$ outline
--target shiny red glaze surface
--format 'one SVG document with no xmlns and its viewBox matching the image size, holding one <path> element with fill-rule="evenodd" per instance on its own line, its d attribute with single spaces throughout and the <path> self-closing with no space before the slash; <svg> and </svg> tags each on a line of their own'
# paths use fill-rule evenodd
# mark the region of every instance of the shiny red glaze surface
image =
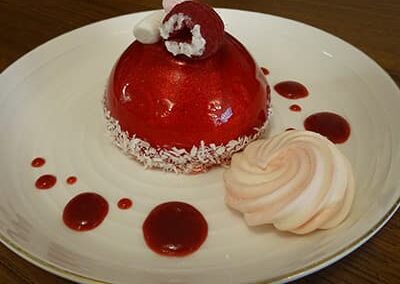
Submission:
<svg viewBox="0 0 400 284">
<path fill-rule="evenodd" d="M 326 137 L 334 143 L 338 144 L 346 142 L 348 140 L 351 131 L 350 126 L 346 119 L 339 115 L 334 113 L 328 112 L 319 112 L 309 116 L 305 119 L 304 124 L 305 129 L 311 131 L 316 132 Z"/>
<path fill-rule="evenodd" d="M 169 256 L 185 256 L 194 252 L 202 245 L 206 238 L 208 233 L 208 225 L 202 214 L 195 208 L 189 204 L 181 202 L 168 202 L 156 206 L 150 213 L 143 224 L 143 230 L 144 238 L 148 246 L 154 251 L 159 254 Z"/>
<path fill-rule="evenodd" d="M 184 148 L 190 150 L 193 145 L 199 145 L 202 139 L 206 144 L 224 144 L 241 136 L 255 134 L 254 128 L 262 126 L 267 118 L 270 99 L 267 82 L 261 70 L 243 46 L 227 33 L 224 42 L 216 54 L 206 59 L 194 61 L 186 60 L 181 57 L 173 57 L 164 47 L 163 42 L 150 45 L 144 45 L 136 41 L 125 51 L 115 66 L 110 77 L 106 99 L 106 106 L 111 113 L 112 117 L 118 120 L 123 130 L 148 142 L 154 147 L 170 148 L 175 147 Z"/>
<path fill-rule="evenodd" d="M 288 108 L 292 111 L 296 112 L 300 112 L 302 110 L 301 106 L 297 105 L 298 104 L 294 104 L 292 105 Z"/>
<path fill-rule="evenodd" d="M 70 228 L 77 231 L 86 231 L 91 230 L 95 228 L 100 225 L 108 214 L 109 207 L 107 201 L 100 195 L 96 193 L 86 192 L 87 193 L 82 193 L 76 196 L 68 202 L 64 209 L 63 214 L 63 220 L 66 225 Z"/>
<path fill-rule="evenodd" d="M 132 207 L 133 203 L 131 199 L 127 198 L 123 198 L 118 201 L 117 205 L 119 209 L 128 209 Z"/>
<path fill-rule="evenodd" d="M 307 97 L 309 93 L 306 87 L 300 83 L 295 81 L 284 81 L 275 85 L 274 88 L 278 94 L 288 99 L 298 99 L 302 98 Z"/>
<path fill-rule="evenodd" d="M 69 176 L 66 180 L 67 184 L 72 185 L 76 183 L 77 181 L 77 177 L 73 176 Z"/>
<path fill-rule="evenodd" d="M 41 176 L 36 180 L 35 184 L 36 188 L 42 190 L 46 190 L 52 188 L 56 183 L 57 179 L 55 176 L 48 174 L 46 174 Z"/>
<path fill-rule="evenodd" d="M 42 167 L 45 163 L 46 162 L 44 158 L 38 157 L 34 159 L 33 159 L 31 163 L 31 166 L 34 167 Z"/>
</svg>

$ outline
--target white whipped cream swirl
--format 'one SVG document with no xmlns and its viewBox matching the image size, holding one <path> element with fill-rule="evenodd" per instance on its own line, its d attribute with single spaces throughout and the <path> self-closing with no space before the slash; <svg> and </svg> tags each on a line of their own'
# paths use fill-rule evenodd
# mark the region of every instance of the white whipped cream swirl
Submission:
<svg viewBox="0 0 400 284">
<path fill-rule="evenodd" d="M 225 202 L 231 207 L 243 213 L 246 223 L 251 226 L 265 224 L 271 224 L 279 230 L 292 232 L 298 234 L 305 234 L 318 229 L 327 229 L 335 227 L 345 219 L 350 210 L 354 195 L 354 179 L 351 166 L 347 159 L 336 147 L 333 143 L 326 138 L 316 133 L 309 131 L 293 130 L 282 133 L 267 140 L 258 140 L 249 144 L 243 152 L 235 154 L 232 159 L 231 166 L 224 174 L 226 190 Z"/>
</svg>

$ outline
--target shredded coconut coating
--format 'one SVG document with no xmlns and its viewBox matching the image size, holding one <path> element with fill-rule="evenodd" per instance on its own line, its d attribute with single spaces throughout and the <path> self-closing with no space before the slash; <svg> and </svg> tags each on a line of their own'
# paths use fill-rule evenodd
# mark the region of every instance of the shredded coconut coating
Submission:
<svg viewBox="0 0 400 284">
<path fill-rule="evenodd" d="M 204 141 L 200 141 L 200 145 L 194 146 L 189 152 L 186 149 L 173 147 L 172 149 L 160 148 L 154 148 L 147 142 L 134 135 L 131 138 L 127 131 L 123 131 L 120 126 L 118 121 L 113 118 L 108 110 L 104 107 L 106 122 L 106 127 L 113 140 L 115 145 L 120 148 L 122 152 L 143 164 L 145 168 L 158 168 L 164 171 L 187 174 L 194 173 L 205 172 L 210 168 L 216 165 L 228 165 L 233 154 L 243 149 L 250 142 L 260 137 L 267 127 L 268 119 L 261 128 L 255 129 L 256 133 L 250 136 L 244 136 L 230 141 L 224 145 L 219 145 L 213 144 L 205 145 Z"/>
</svg>

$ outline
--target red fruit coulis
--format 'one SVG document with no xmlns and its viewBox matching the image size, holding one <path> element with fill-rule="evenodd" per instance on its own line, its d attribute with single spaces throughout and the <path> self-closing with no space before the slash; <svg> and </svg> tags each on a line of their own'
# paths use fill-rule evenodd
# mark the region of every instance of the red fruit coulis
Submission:
<svg viewBox="0 0 400 284">
<path fill-rule="evenodd" d="M 119 209 L 123 209 L 123 210 L 131 208 L 133 204 L 132 200 L 128 198 L 123 198 L 119 200 L 117 204 Z"/>
<path fill-rule="evenodd" d="M 305 129 L 311 131 L 316 132 L 326 137 L 334 143 L 338 144 L 346 142 L 348 140 L 351 131 L 350 126 L 346 119 L 339 115 L 334 113 L 328 112 L 319 112 L 309 116 L 305 119 L 304 124 Z"/>
<path fill-rule="evenodd" d="M 301 106 L 297 105 L 298 104 L 294 104 L 290 106 L 289 109 L 294 112 L 300 112 L 302 110 Z"/>
<path fill-rule="evenodd" d="M 278 94 L 288 99 L 298 99 L 302 98 L 307 97 L 309 93 L 306 87 L 300 83 L 295 81 L 284 81 L 275 85 L 274 88 Z"/>
<path fill-rule="evenodd" d="M 53 187 L 56 183 L 57 179 L 54 175 L 46 174 L 41 176 L 36 180 L 35 184 L 36 188 L 40 190 L 47 190 Z"/>
<path fill-rule="evenodd" d="M 77 177 L 73 176 L 69 176 L 66 180 L 67 184 L 72 185 L 76 183 L 77 181 Z"/>
<path fill-rule="evenodd" d="M 78 231 L 86 231 L 91 230 L 95 228 L 100 225 L 108 214 L 109 207 L 107 201 L 100 195 L 96 193 L 86 192 L 87 193 L 82 193 L 76 196 L 69 201 L 65 207 L 63 213 L 63 221 L 70 229 Z"/>
<path fill-rule="evenodd" d="M 143 230 L 144 238 L 148 246 L 155 252 L 162 255 L 171 256 L 185 256 L 194 252 L 202 245 L 206 238 L 208 233 L 208 225 L 202 214 L 195 208 L 187 203 L 179 202 L 168 202 L 156 206 L 150 213 L 143 224 Z"/>
<path fill-rule="evenodd" d="M 31 163 L 31 166 L 36 168 L 41 167 L 46 163 L 44 162 L 46 162 L 44 158 L 40 157 L 36 157 L 38 158 L 33 159 Z"/>
</svg>

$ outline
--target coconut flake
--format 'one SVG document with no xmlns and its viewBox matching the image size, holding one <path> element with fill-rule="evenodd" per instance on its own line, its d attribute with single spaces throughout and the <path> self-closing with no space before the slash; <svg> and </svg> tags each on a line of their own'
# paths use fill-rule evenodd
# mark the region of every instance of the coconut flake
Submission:
<svg viewBox="0 0 400 284">
<path fill-rule="evenodd" d="M 185 55 L 188 57 L 196 56 L 200 56 L 204 53 L 206 45 L 206 41 L 201 33 L 201 28 L 199 24 L 194 25 L 190 32 L 191 32 L 192 36 L 190 43 L 186 42 L 180 42 L 168 40 L 172 32 L 179 30 L 183 28 L 186 22 L 190 22 L 191 18 L 183 13 L 179 13 L 171 16 L 160 28 L 160 34 L 162 38 L 166 40 L 165 43 L 167 50 L 175 56 L 180 54 Z"/>
<path fill-rule="evenodd" d="M 188 174 L 193 173 L 204 172 L 213 166 L 218 165 L 224 166 L 229 164 L 233 154 L 241 150 L 250 142 L 258 138 L 265 130 L 268 123 L 268 119 L 261 128 L 252 135 L 240 137 L 238 139 L 229 141 L 226 145 L 216 145 L 213 143 L 207 146 L 202 140 L 198 146 L 194 145 L 189 152 L 186 149 L 173 147 L 172 149 L 160 148 L 154 148 L 147 142 L 134 135 L 130 136 L 127 131 L 123 131 L 117 120 L 112 117 L 110 112 L 104 106 L 104 110 L 106 121 L 106 127 L 116 146 L 120 148 L 125 154 L 133 158 L 143 164 L 145 168 L 159 168 L 167 172 L 171 172 Z"/>
</svg>

